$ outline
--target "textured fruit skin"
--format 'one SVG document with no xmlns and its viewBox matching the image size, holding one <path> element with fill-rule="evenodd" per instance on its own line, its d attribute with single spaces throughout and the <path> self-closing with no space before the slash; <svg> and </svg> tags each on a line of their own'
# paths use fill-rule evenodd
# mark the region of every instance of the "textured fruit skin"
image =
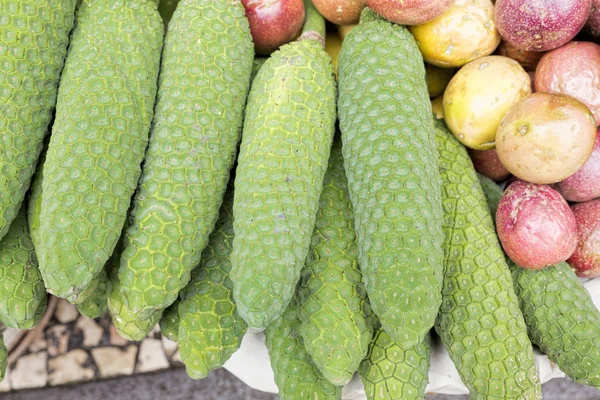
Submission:
<svg viewBox="0 0 600 400">
<path fill-rule="evenodd" d="M 600 389 L 600 313 L 594 304 L 589 294 L 568 264 L 563 262 L 539 271 L 525 270 L 515 265 L 511 260 L 507 259 L 512 275 L 515 289 L 528 329 L 530 339 L 564 372 L 574 381 Z M 496 211 L 497 204 L 495 199 L 502 195 L 502 189 L 497 185 L 484 186 L 484 192 L 493 216 Z"/>
<path fill-rule="evenodd" d="M 309 248 L 335 127 L 336 114 L 335 105 L 336 88 L 333 66 L 321 43 L 315 40 L 303 40 L 283 46 L 266 61 L 254 79 L 248 100 L 235 183 L 234 208 L 234 233 L 231 278 L 234 284 L 234 297 L 240 314 L 253 331 L 261 331 L 281 315 L 293 297 Z"/>
<path fill-rule="evenodd" d="M 354 219 L 343 162 L 340 140 L 334 139 L 327 171 L 325 176 L 310 249 L 301 277 L 298 293 L 300 308 L 299 317 L 302 322 L 301 332 L 307 351 L 314 363 L 328 380 L 336 386 L 343 386 L 351 379 L 367 353 L 372 336 L 372 322 L 368 320 L 370 311 L 358 264 L 358 248 L 355 241 Z"/>
<path fill-rule="evenodd" d="M 94 290 L 82 301 L 76 305 L 77 310 L 84 316 L 90 319 L 101 317 L 108 312 L 108 306 L 107 302 L 109 282 L 106 267 L 101 272 L 94 280 L 90 286 L 93 286 Z"/>
<path fill-rule="evenodd" d="M 33 244 L 30 237 L 27 223 L 25 206 L 23 206 L 12 223 L 7 233 L 0 242 L 0 321 L 10 328 L 31 329 L 36 323 L 36 314 L 40 306 L 44 308 L 47 300 L 46 292 L 42 278 L 38 268 L 38 264 Z"/>
<path fill-rule="evenodd" d="M 120 283 L 118 277 L 118 271 L 115 267 L 110 275 L 110 279 L 108 287 L 109 290 L 107 302 L 108 308 L 113 324 L 121 336 L 126 339 L 132 341 L 140 341 L 145 338 L 158 322 L 162 315 L 162 310 L 156 312 L 152 314 L 147 318 L 142 319 L 137 317 L 125 303 L 120 293 Z"/>
<path fill-rule="evenodd" d="M 313 363 L 305 348 L 304 342 L 300 333 L 301 323 L 298 314 L 298 306 L 295 298 L 282 315 L 266 328 L 266 343 L 275 377 L 275 381 L 279 389 L 279 399 L 284 400 L 298 400 L 302 399 L 321 400 L 341 400 L 341 388 L 333 385 L 324 377 Z"/>
<path fill-rule="evenodd" d="M 253 47 L 249 28 L 241 3 L 228 0 L 181 0 L 171 20 L 165 42 L 154 120 L 139 187 L 133 201 L 132 224 L 126 232 L 119 274 L 122 294 L 131 311 L 143 320 L 173 303 L 181 289 L 189 282 L 191 270 L 196 267 L 216 221 L 235 156 L 242 123 L 243 110 L 249 86 L 253 57 Z"/>
<path fill-rule="evenodd" d="M 577 246 L 574 252 L 567 261 L 579 277 L 586 278 L 595 278 L 600 276 L 600 199 L 597 199 L 572 205 L 571 208 L 575 218 L 577 226 Z"/>
<path fill-rule="evenodd" d="M 39 234 L 41 240 L 37 250 L 43 279 L 49 292 L 73 302 L 101 271 L 119 239 L 127 211 L 139 177 L 152 118 L 164 28 L 154 2 L 133 0 L 83 0 L 77 11 L 77 24 L 73 31 L 64 70 L 61 76 L 55 119 L 44 166 L 44 178 L 42 184 L 44 199 L 41 205 Z"/>
<path fill-rule="evenodd" d="M 488 207 L 476 174 L 466 150 L 452 135 L 442 123 L 438 121 L 436 127 L 440 164 L 444 210 L 444 230 L 446 237 L 444 245 L 445 261 L 443 299 L 436 325 L 436 329 L 470 394 L 470 399 L 541 399 L 541 389 L 531 344 L 527 335 L 527 330 L 513 286 L 511 275 L 496 235 Z"/>
<path fill-rule="evenodd" d="M 495 220 L 496 212 L 499 203 L 502 196 L 503 192 L 499 185 L 495 182 L 489 178 L 478 173 L 477 176 L 486 198 L 489 210 L 495 226 Z"/>
<path fill-rule="evenodd" d="M 253 61 L 250 81 L 252 82 L 256 75 L 267 59 L 267 57 L 255 57 Z"/>
<path fill-rule="evenodd" d="M 70 32 L 73 26 L 76 0 L 1 0 L 0 5 L 0 13 L 2 17 L 0 24 L 0 57 L 2 61 L 2 70 L 0 74 L 0 102 L 3 106 L 0 110 L 0 128 L 2 135 L 0 142 L 0 239 L 6 234 L 12 221 L 16 216 L 29 186 L 52 116 L 56 101 L 58 83 L 64 63 Z"/>
<path fill-rule="evenodd" d="M 359 372 L 365 391 L 368 400 L 411 400 L 424 399 L 430 365 L 430 338 L 429 334 L 425 336 L 425 340 L 410 348 L 405 349 L 394 342 L 384 330 L 380 328 L 376 331 L 370 346 L 368 354 L 360 366 Z"/>
<path fill-rule="evenodd" d="M 170 306 L 164 311 L 161 318 L 159 323 L 161 334 L 170 340 L 174 341 L 178 341 L 178 335 L 180 320 L 178 308 L 179 306 L 179 298 Z"/>
<path fill-rule="evenodd" d="M 547 266 L 557 264 L 568 259 L 576 249 L 578 240 L 578 232 L 576 219 L 567 202 L 558 191 L 547 185 L 540 185 L 520 180 L 516 180 L 506 188 L 499 203 L 495 218 L 497 234 L 503 249 L 507 256 L 521 267 L 529 269 L 541 269 Z"/>
<path fill-rule="evenodd" d="M 361 23 L 346 36 L 339 59 L 339 91 L 338 108 L 343 147 L 344 162 L 349 184 L 350 197 L 354 208 L 360 266 L 371 306 L 386 332 L 403 347 L 410 347 L 421 341 L 434 323 L 440 304 L 443 266 L 440 181 L 431 108 L 426 85 L 423 61 L 413 37 L 405 28 L 385 21 L 366 8 L 361 15 Z"/>
<path fill-rule="evenodd" d="M 231 181 L 225 196 L 216 226 L 202 255 L 202 262 L 192 273 L 192 281 L 182 292 L 179 308 L 180 322 L 178 334 L 181 357 L 189 376 L 194 379 L 200 379 L 206 377 L 210 371 L 221 367 L 239 347 L 246 330 L 246 323 L 239 315 L 233 299 L 233 284 L 230 279 L 232 245 L 233 241 L 233 186 Z"/>
</svg>

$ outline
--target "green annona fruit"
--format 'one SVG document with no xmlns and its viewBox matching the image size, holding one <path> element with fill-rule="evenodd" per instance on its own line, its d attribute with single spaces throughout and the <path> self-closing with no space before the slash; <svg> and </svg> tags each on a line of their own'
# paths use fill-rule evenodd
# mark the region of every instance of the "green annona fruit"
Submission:
<svg viewBox="0 0 600 400">
<path fill-rule="evenodd" d="M 231 181 L 226 193 L 216 226 L 202 255 L 201 263 L 192 273 L 192 280 L 181 293 L 178 310 L 180 318 L 178 336 L 181 358 L 190 377 L 197 379 L 205 378 L 210 371 L 221 367 L 239 347 L 246 330 L 246 323 L 239 315 L 233 297 L 233 284 L 230 279 L 232 243 L 234 235 L 233 230 L 233 185 Z"/>
<path fill-rule="evenodd" d="M 335 127 L 336 114 L 335 107 L 336 90 L 334 73 L 330 58 L 323 48 L 324 20 L 308 1 L 305 31 L 299 40 L 283 46 L 267 59 L 254 78 L 248 100 L 235 182 L 234 207 L 234 233 L 231 278 L 234 284 L 234 296 L 239 312 L 252 331 L 261 331 L 282 314 L 293 297 L 309 248 Z"/>
<path fill-rule="evenodd" d="M 0 141 L 0 239 L 6 234 L 12 221 L 17 215 L 30 184 L 52 116 L 56 102 L 58 85 L 69 41 L 69 34 L 73 26 L 75 11 L 77 0 L 0 0 L 0 14 L 2 18 L 0 25 L 0 56 L 2 67 L 0 75 L 0 129 L 2 133 Z"/>
<path fill-rule="evenodd" d="M 241 2 L 228 0 L 180 0 L 169 24 L 165 40 L 154 119 L 139 186 L 133 201 L 131 224 L 126 233 L 119 271 L 122 296 L 128 307 L 138 318 L 145 319 L 172 304 L 190 279 L 190 272 L 200 263 L 201 254 L 214 227 L 235 157 L 242 125 L 243 111 L 249 87 L 254 53 L 250 30 Z"/>
<path fill-rule="evenodd" d="M 131 199 L 138 181 L 152 119 L 164 29 L 154 1 L 124 0 L 83 0 L 78 7 L 76 25 L 73 31 L 58 93 L 55 118 L 43 168 L 42 190 L 44 194 L 40 207 L 39 243 L 36 247 L 41 273 L 48 291 L 72 302 L 80 302 L 79 297 L 102 271 L 120 236 Z"/>
<path fill-rule="evenodd" d="M 444 245 L 445 261 L 443 299 L 436 325 L 436 330 L 469 391 L 471 399 L 511 399 L 518 400 L 541 399 L 541 389 L 532 347 L 514 289 L 511 274 L 501 249 L 479 180 L 466 150 L 441 121 L 436 121 L 436 138 L 438 145 L 444 212 L 443 224 L 445 236 Z"/>
<path fill-rule="evenodd" d="M 430 366 L 430 338 L 429 334 L 425 336 L 425 340 L 410 348 L 404 348 L 395 343 L 383 329 L 379 328 L 375 333 L 369 349 L 369 353 L 360 366 L 359 372 L 365 391 L 368 400 L 421 400 L 425 398 L 425 392 L 428 381 L 428 374 Z"/>
<path fill-rule="evenodd" d="M 442 207 L 436 143 L 422 57 L 414 39 L 407 29 L 384 20 L 367 8 L 362 12 L 360 24 L 345 37 L 339 58 L 338 76 L 339 82 L 338 110 L 342 137 L 344 162 L 349 184 L 350 197 L 354 208 L 360 266 L 372 309 L 379 318 L 384 329 L 400 346 L 411 347 L 422 341 L 433 325 L 441 302 L 443 259 Z"/>
<path fill-rule="evenodd" d="M 31 329 L 38 323 L 37 314 L 45 309 L 47 301 L 47 295 L 38 266 L 34 248 L 29 232 L 25 206 L 23 206 L 12 223 L 7 233 L 0 241 L 0 320 L 8 327 L 24 329 Z"/>
<path fill-rule="evenodd" d="M 301 399 L 322 400 L 341 400 L 341 388 L 333 385 L 325 378 L 314 364 L 306 351 L 304 342 L 300 333 L 301 324 L 298 314 L 298 304 L 294 298 L 282 316 L 268 326 L 266 330 L 266 342 L 276 383 L 279 390 L 279 399 L 284 400 L 297 400 Z"/>
<path fill-rule="evenodd" d="M 310 249 L 298 289 L 298 300 L 300 307 L 301 333 L 308 353 L 325 378 L 337 386 L 342 386 L 349 382 L 367 353 L 372 336 L 372 323 L 370 316 L 370 310 L 358 265 L 358 249 L 355 241 L 354 216 L 348 192 L 348 185 L 343 164 L 341 144 L 340 139 L 334 139 L 328 168 L 325 176 Z"/>
</svg>

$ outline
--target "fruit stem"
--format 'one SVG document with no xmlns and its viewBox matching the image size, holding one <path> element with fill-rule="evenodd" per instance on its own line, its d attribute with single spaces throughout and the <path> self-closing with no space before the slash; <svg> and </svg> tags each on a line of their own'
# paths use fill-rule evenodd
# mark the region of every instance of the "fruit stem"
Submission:
<svg viewBox="0 0 600 400">
<path fill-rule="evenodd" d="M 304 0 L 305 10 L 305 20 L 301 36 L 300 35 L 299 41 L 308 39 L 313 40 L 320 41 L 324 48 L 325 40 L 325 20 L 314 6 L 311 0 Z"/>
</svg>

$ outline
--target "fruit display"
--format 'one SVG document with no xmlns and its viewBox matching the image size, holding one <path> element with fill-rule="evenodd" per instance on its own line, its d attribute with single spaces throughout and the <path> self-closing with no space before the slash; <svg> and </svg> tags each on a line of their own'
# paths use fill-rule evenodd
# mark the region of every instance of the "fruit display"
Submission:
<svg viewBox="0 0 600 400">
<path fill-rule="evenodd" d="M 359 400 L 425 399 L 438 368 L 473 399 L 541 400 L 540 354 L 574 381 L 600 389 L 600 314 L 583 279 L 600 278 L 600 46 L 591 41 L 599 30 L 596 0 L 5 0 L 0 2 L 0 57 L 3 106 L 0 111 L 0 275 L 0 328 L 32 330 L 56 301 L 53 295 L 87 319 L 110 318 L 116 334 L 129 341 L 141 341 L 159 329 L 165 341 L 173 341 L 190 379 L 203 379 L 216 369 L 238 365 L 248 339 L 265 351 L 243 356 L 248 370 L 267 358 L 273 374 L 253 370 L 254 379 L 268 379 L 283 400 L 348 399 L 347 390 L 359 386 Z M 0 339 L 0 381 L 12 358 Z"/>
</svg>

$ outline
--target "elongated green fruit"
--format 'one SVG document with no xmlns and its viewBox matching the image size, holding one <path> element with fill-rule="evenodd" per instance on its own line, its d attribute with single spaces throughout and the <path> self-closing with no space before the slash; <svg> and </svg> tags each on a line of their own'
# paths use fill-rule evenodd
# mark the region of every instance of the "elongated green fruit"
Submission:
<svg viewBox="0 0 600 400">
<path fill-rule="evenodd" d="M 302 275 L 298 292 L 300 306 L 301 332 L 308 353 L 325 378 L 335 385 L 342 386 L 349 382 L 365 357 L 373 334 L 370 318 L 370 311 L 358 264 L 358 249 L 355 242 L 354 217 L 348 191 L 348 186 L 343 164 L 341 142 L 334 139 L 329 164 L 324 180 L 310 251 Z"/>
<path fill-rule="evenodd" d="M 588 292 L 583 286 L 572 269 L 564 262 L 535 271 L 522 268 L 507 259 L 513 277 L 514 285 L 527 326 L 530 339 L 536 345 L 570 378 L 577 382 L 600 389 L 600 312 L 594 304 Z M 494 216 L 498 203 L 494 201 L 502 195 L 502 189 L 492 180 L 493 186 L 484 186 L 484 192 Z"/>
<path fill-rule="evenodd" d="M 0 242 L 0 320 L 8 327 L 24 329 L 31 329 L 36 323 L 36 313 L 40 307 L 44 307 L 47 300 L 46 292 L 39 269 L 34 247 L 29 234 L 27 223 L 25 206 L 23 206 L 12 223 L 8 232 Z"/>
<path fill-rule="evenodd" d="M 46 153 L 44 150 L 40 156 L 38 165 L 34 176 L 31 185 L 28 198 L 27 219 L 31 240 L 36 251 L 41 247 L 39 231 L 40 231 L 40 218 L 41 210 L 44 199 L 42 191 L 43 173 L 43 167 L 45 163 Z M 107 277 L 105 272 L 102 272 L 93 279 L 86 289 L 81 292 L 73 302 L 81 306 L 80 311 L 88 317 L 97 313 L 102 314 L 106 311 L 106 285 Z M 94 311 L 94 304 L 98 304 L 98 308 Z"/>
<path fill-rule="evenodd" d="M 107 302 L 108 308 L 113 324 L 120 335 L 124 338 L 131 341 L 142 341 L 159 321 L 162 315 L 162 311 L 158 311 L 144 319 L 137 317 L 125 303 L 120 293 L 120 283 L 118 277 L 118 271 L 116 268 L 111 271 L 108 288 L 109 290 Z"/>
<path fill-rule="evenodd" d="M 178 341 L 178 334 L 180 322 L 179 312 L 178 310 L 180 301 L 178 299 L 170 306 L 164 311 L 161 318 L 159 322 L 161 334 L 170 340 L 174 341 Z"/>
<path fill-rule="evenodd" d="M 104 266 L 119 239 L 131 199 L 139 178 L 153 112 L 162 43 L 163 26 L 154 1 L 126 0 L 83 0 L 77 11 L 77 24 L 73 32 L 65 66 L 61 78 L 54 124 L 44 167 L 44 178 L 42 184 L 44 199 L 41 205 L 39 234 L 41 243 L 37 248 L 42 275 L 48 291 L 75 303 L 80 293 L 88 287 Z"/>
<path fill-rule="evenodd" d="M 206 377 L 210 371 L 221 367 L 240 346 L 242 338 L 246 331 L 246 323 L 239 315 L 233 299 L 232 284 L 229 276 L 231 268 L 230 258 L 233 239 L 233 186 L 231 181 L 226 193 L 217 224 L 202 255 L 200 266 L 193 271 L 191 283 L 182 291 L 179 309 L 180 320 L 179 331 L 179 341 L 181 358 L 185 365 L 188 375 L 194 379 L 200 379 Z"/>
<path fill-rule="evenodd" d="M 354 208 L 359 252 L 359 262 L 372 309 L 379 318 L 384 329 L 401 346 L 411 347 L 422 341 L 433 325 L 441 302 L 442 270 L 443 253 L 441 245 L 443 240 L 441 221 L 442 211 L 436 144 L 422 58 L 414 39 L 407 29 L 383 20 L 367 8 L 362 14 L 360 24 L 345 37 L 339 60 L 339 93 L 338 106 L 345 167 L 348 178 L 350 196 Z"/>
<path fill-rule="evenodd" d="M 294 299 L 282 316 L 267 327 L 266 332 L 266 342 L 275 378 L 279 391 L 279 399 L 284 400 L 341 400 L 341 388 L 333 385 L 325 378 L 313 363 L 305 348 L 304 342 L 300 333 L 301 322 L 298 316 L 298 305 Z"/>
<path fill-rule="evenodd" d="M 251 80 L 252 82 L 258 72 L 262 67 L 265 62 L 268 58 L 266 57 L 255 57 L 253 62 L 251 74 Z"/>
<path fill-rule="evenodd" d="M 231 278 L 234 284 L 234 297 L 240 313 L 252 331 L 261 331 L 281 315 L 293 297 L 309 248 L 335 126 L 335 78 L 330 58 L 324 50 L 321 42 L 311 37 L 322 37 L 313 30 L 302 35 L 300 40 L 283 46 L 268 58 L 254 79 L 249 97 L 235 182 L 234 219 L 234 233 Z"/>
<path fill-rule="evenodd" d="M 241 129 L 244 105 L 249 87 L 254 51 L 248 23 L 241 2 L 228 0 L 181 0 L 170 23 L 164 47 L 156 111 L 141 180 L 134 202 L 131 227 L 127 230 L 119 273 L 122 294 L 131 311 L 141 319 L 167 307 L 175 301 L 180 290 L 190 281 L 190 271 L 198 265 L 202 251 L 215 224 L 234 160 Z"/>
<path fill-rule="evenodd" d="M 0 56 L 2 67 L 0 75 L 0 129 L 2 133 L 0 141 L 0 239 L 7 233 L 11 223 L 16 216 L 30 184 L 56 102 L 57 90 L 60 75 L 63 68 L 70 32 L 73 26 L 76 0 L 0 0 L 0 14 L 2 18 L 0 25 Z"/>
<path fill-rule="evenodd" d="M 513 286 L 512 278 L 499 243 L 480 183 L 466 150 L 441 122 L 436 121 L 436 136 L 439 152 L 444 212 L 444 232 L 446 236 L 444 243 L 445 261 L 443 299 L 436 325 L 436 329 L 470 394 L 471 399 L 511 399 L 518 400 L 541 399 L 541 389 L 534 359 L 533 350 L 527 334 L 527 330 Z"/>
<path fill-rule="evenodd" d="M 428 381 L 428 374 L 430 366 L 430 335 L 426 335 L 424 341 L 410 348 L 404 348 L 396 343 L 383 329 L 379 328 L 376 332 L 371 343 L 368 354 L 360 366 L 359 372 L 365 391 L 368 400 L 419 400 L 425 398 L 425 392 Z"/>
<path fill-rule="evenodd" d="M 109 281 L 106 269 L 104 269 L 95 279 L 96 283 L 92 284 L 94 289 L 83 301 L 76 305 L 76 307 L 81 314 L 86 317 L 92 319 L 100 317 L 107 313 L 108 309 L 107 301 Z"/>
</svg>

